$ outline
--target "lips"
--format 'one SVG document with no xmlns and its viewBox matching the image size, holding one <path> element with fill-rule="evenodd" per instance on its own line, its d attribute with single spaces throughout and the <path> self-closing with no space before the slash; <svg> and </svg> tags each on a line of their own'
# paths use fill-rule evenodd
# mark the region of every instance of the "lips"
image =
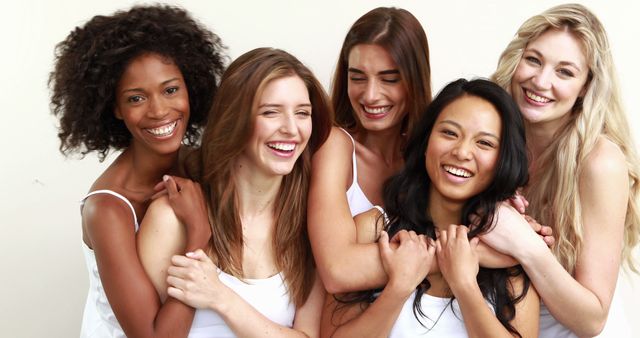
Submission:
<svg viewBox="0 0 640 338">
<path fill-rule="evenodd" d="M 178 119 L 174 121 L 158 127 L 153 128 L 149 128 L 143 129 L 147 132 L 157 137 L 165 137 L 171 135 L 176 129 L 178 123 Z"/>
<path fill-rule="evenodd" d="M 538 104 L 545 104 L 549 102 L 554 101 L 552 99 L 539 95 L 535 93 L 534 92 L 523 88 L 523 92 L 524 92 L 526 98 L 531 102 L 531 101 Z"/>
<path fill-rule="evenodd" d="M 270 142 L 266 143 L 267 147 L 269 147 L 276 155 L 284 157 L 288 157 L 293 156 L 297 143 L 295 142 L 286 142 L 279 141 L 275 142 Z"/>
<path fill-rule="evenodd" d="M 372 119 L 380 119 L 385 117 L 390 111 L 393 106 L 392 105 L 380 106 L 370 106 L 362 105 L 362 107 L 366 117 Z"/>
</svg>

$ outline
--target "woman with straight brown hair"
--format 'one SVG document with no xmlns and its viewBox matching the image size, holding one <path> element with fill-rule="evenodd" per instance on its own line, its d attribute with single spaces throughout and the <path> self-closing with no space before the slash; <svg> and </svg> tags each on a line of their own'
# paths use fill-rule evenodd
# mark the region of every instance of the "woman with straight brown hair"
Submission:
<svg viewBox="0 0 640 338">
<path fill-rule="evenodd" d="M 386 278 L 375 244 L 358 244 L 356 240 L 356 228 L 352 217 L 370 209 L 375 205 L 382 205 L 382 185 L 386 179 L 400 170 L 403 166 L 402 153 L 407 138 L 406 134 L 431 101 L 431 87 L 428 43 L 425 32 L 417 19 L 405 9 L 379 7 L 368 12 L 356 21 L 347 34 L 340 53 L 333 81 L 332 99 L 338 125 L 332 129 L 327 141 L 313 157 L 309 204 L 309 233 L 319 273 L 328 291 L 332 293 L 374 288 L 384 285 Z"/>
<path fill-rule="evenodd" d="M 268 48 L 259 48 L 242 55 L 229 66 L 222 79 L 203 137 L 202 148 L 187 159 L 187 171 L 202 187 L 187 180 L 169 177 L 164 178 L 169 198 L 162 197 L 152 204 L 142 225 L 138 239 L 140 256 L 161 297 L 171 296 L 201 310 L 197 310 L 189 337 L 267 336 L 286 337 L 318 335 L 324 288 L 316 276 L 306 233 L 306 202 L 311 154 L 320 147 L 328 135 L 332 119 L 332 111 L 322 87 L 309 70 L 294 57 L 284 51 Z M 178 219 L 185 213 L 207 213 L 211 223 L 212 238 L 207 252 L 199 251 L 182 256 L 171 256 L 180 253 L 185 241 L 184 227 Z"/>
</svg>

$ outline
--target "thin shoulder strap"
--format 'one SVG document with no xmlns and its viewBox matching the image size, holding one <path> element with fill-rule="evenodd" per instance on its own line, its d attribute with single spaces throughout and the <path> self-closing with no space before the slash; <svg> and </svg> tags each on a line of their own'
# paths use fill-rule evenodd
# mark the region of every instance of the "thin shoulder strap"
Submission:
<svg viewBox="0 0 640 338">
<path fill-rule="evenodd" d="M 120 194 L 114 191 L 110 190 L 96 190 L 89 193 L 83 198 L 82 203 L 89 197 L 98 194 L 108 194 L 120 199 L 121 200 L 125 202 L 129 207 L 130 208 L 133 215 L 135 230 L 137 233 L 139 226 L 136 214 L 134 209 L 131 203 L 127 198 Z"/>
<path fill-rule="evenodd" d="M 357 183 L 357 173 L 356 154 L 355 150 L 356 144 L 355 146 L 355 141 L 351 135 L 345 130 L 343 128 L 339 127 L 339 129 L 343 131 L 350 139 L 352 142 L 353 146 L 352 159 L 353 179 L 354 184 Z"/>
<path fill-rule="evenodd" d="M 389 224 L 389 220 L 388 216 L 382 207 L 378 205 L 374 205 L 373 207 L 377 209 L 383 216 L 384 221 L 385 225 L 384 223 L 385 226 Z"/>
</svg>

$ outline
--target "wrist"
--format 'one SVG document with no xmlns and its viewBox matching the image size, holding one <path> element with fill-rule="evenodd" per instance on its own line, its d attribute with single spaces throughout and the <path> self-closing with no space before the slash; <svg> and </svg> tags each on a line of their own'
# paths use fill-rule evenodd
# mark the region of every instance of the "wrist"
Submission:
<svg viewBox="0 0 640 338">
<path fill-rule="evenodd" d="M 411 294 L 415 291 L 416 287 L 415 285 L 413 286 L 406 285 L 406 283 L 402 283 L 395 280 L 390 280 L 388 284 L 384 287 L 384 291 L 390 296 L 404 300 L 408 299 Z"/>
</svg>

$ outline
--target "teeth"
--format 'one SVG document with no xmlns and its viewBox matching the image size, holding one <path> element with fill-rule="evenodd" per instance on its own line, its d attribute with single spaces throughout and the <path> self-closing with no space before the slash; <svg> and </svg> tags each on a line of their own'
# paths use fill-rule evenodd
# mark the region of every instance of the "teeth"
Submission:
<svg viewBox="0 0 640 338">
<path fill-rule="evenodd" d="M 452 174 L 456 176 L 467 178 L 471 177 L 473 175 L 468 171 L 463 169 L 445 165 L 444 167 L 445 171 Z"/>
<path fill-rule="evenodd" d="M 365 111 L 370 114 L 379 114 L 386 113 L 391 107 L 392 106 L 374 107 L 368 107 L 363 105 Z"/>
<path fill-rule="evenodd" d="M 552 101 L 551 100 L 545 97 L 539 96 L 527 90 L 525 90 L 525 93 L 528 98 L 534 101 L 541 103 L 546 103 L 550 101 Z"/>
<path fill-rule="evenodd" d="M 294 147 L 295 149 L 295 144 L 293 143 L 286 143 L 279 142 L 275 143 L 268 143 L 267 146 L 269 146 L 271 148 L 281 151 L 293 151 Z"/>
<path fill-rule="evenodd" d="M 177 121 L 175 121 L 171 123 L 160 127 L 147 129 L 145 130 L 152 134 L 156 136 L 166 136 L 171 134 L 174 130 L 177 125 Z"/>
</svg>

